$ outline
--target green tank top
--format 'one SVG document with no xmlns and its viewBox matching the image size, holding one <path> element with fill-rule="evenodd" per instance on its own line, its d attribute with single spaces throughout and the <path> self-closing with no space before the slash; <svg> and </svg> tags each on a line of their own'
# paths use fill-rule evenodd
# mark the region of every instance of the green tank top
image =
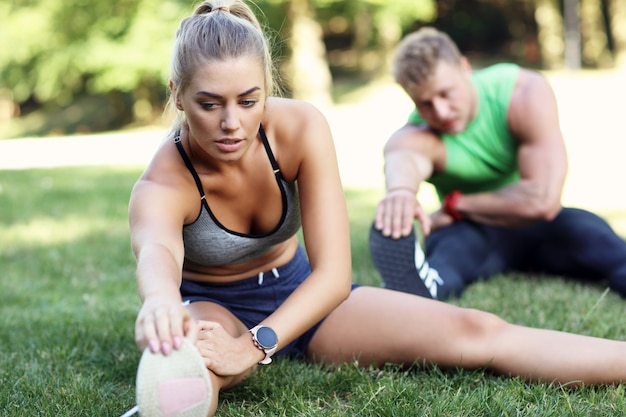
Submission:
<svg viewBox="0 0 626 417">
<path fill-rule="evenodd" d="M 455 189 L 467 194 L 493 191 L 517 181 L 520 177 L 517 162 L 517 152 L 519 143 L 511 133 L 506 120 L 509 103 L 520 68 L 513 64 L 497 64 L 472 73 L 472 78 L 478 93 L 479 103 L 478 113 L 463 132 L 453 135 L 445 134 L 441 135 L 446 151 L 446 165 L 443 171 L 435 172 L 427 181 L 435 186 L 440 199 Z M 414 124 L 424 124 L 425 122 L 415 109 L 411 114 L 408 121 Z"/>
</svg>

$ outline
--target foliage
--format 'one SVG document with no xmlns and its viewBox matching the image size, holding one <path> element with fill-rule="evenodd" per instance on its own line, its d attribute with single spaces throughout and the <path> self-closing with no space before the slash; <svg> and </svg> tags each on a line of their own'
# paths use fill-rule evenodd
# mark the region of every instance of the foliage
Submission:
<svg viewBox="0 0 626 417">
<path fill-rule="evenodd" d="M 435 5 L 433 0 L 399 0 L 395 1 L 379 0 L 319 0 L 315 1 L 318 16 L 323 24 L 334 16 L 349 20 L 352 27 L 355 23 L 354 21 L 363 11 L 372 16 L 372 21 L 377 22 L 372 29 L 376 30 L 385 19 L 389 19 L 400 22 L 402 27 L 405 29 L 416 21 L 432 21 L 435 17 Z"/>
<path fill-rule="evenodd" d="M 172 42 L 177 25 L 199 1 L 166 0 L 9 0 L 0 2 L 0 120 L 0 124 L 17 114 L 24 115 L 33 110 L 63 110 L 84 96 L 100 95 L 106 99 L 107 115 L 100 115 L 98 123 L 92 125 L 84 113 L 72 116 L 78 129 L 93 131 L 110 130 L 130 123 L 147 124 L 160 114 L 165 98 Z M 561 41 L 561 30 L 549 30 L 554 22 L 537 26 L 537 4 L 552 4 L 557 20 L 561 18 L 557 0 L 523 0 L 490 2 L 485 0 L 302 0 L 313 7 L 317 21 L 323 30 L 328 64 L 333 74 L 346 74 L 364 83 L 385 72 L 390 52 L 402 34 L 424 23 L 432 24 L 449 32 L 465 51 L 481 51 L 483 60 L 508 59 L 538 68 L 551 62 L 547 57 L 545 44 L 552 45 Z M 596 49 L 585 54 L 587 66 L 600 65 L 595 61 L 611 62 L 611 56 L 625 49 L 623 31 L 618 31 L 626 14 L 620 12 L 622 0 L 602 0 L 601 5 L 603 20 L 584 15 L 581 27 L 587 30 L 585 48 Z M 278 67 L 288 58 L 290 38 L 287 12 L 288 0 L 255 0 L 250 2 L 262 21 L 267 22 L 275 42 Z M 583 14 L 598 14 L 588 6 L 580 9 Z M 542 30 L 551 36 L 536 36 Z M 46 113 L 44 117 L 53 118 L 58 115 Z"/>
<path fill-rule="evenodd" d="M 7 3 L 0 4 L 0 12 L 6 19 L 0 27 L 0 36 L 7 45 L 16 45 L 16 48 L 1 48 L 0 53 L 0 76 L 3 86 L 12 90 L 14 101 L 22 103 L 26 101 L 68 103 L 79 93 L 105 93 L 112 90 L 130 91 L 148 80 L 156 80 L 162 84 L 166 81 L 172 36 L 181 16 L 188 11 L 182 1 L 124 0 L 112 2 L 81 0 L 42 0 L 37 2 Z"/>
<path fill-rule="evenodd" d="M 53 102 L 63 105 L 73 100 L 77 94 L 89 94 L 106 93 L 112 90 L 131 92 L 144 84 L 166 86 L 172 39 L 180 20 L 190 12 L 190 3 L 180 0 L 120 0 L 115 2 L 83 0 L 52 0 L 28 1 L 0 2 L 0 13 L 3 17 L 0 34 L 3 44 L 17 47 L 0 48 L 0 88 L 11 91 L 11 99 L 18 103 L 30 101 L 38 103 Z M 412 1 L 388 2 L 377 0 L 343 2 L 320 0 L 319 5 L 334 15 L 340 15 L 358 7 L 366 7 L 381 16 L 401 16 L 406 23 L 427 13 L 429 1 L 416 2 Z M 280 33 L 285 24 L 284 0 L 266 0 L 257 2 L 256 10 L 267 18 L 273 31 Z"/>
</svg>

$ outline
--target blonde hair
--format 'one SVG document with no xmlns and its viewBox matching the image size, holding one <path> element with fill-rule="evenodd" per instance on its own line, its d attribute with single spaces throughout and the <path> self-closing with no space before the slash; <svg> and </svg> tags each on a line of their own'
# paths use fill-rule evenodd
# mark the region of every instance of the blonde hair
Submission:
<svg viewBox="0 0 626 417">
<path fill-rule="evenodd" d="M 248 5 L 241 0 L 206 0 L 199 5 L 191 16 L 184 19 L 176 33 L 170 69 L 170 79 L 178 94 L 186 89 L 197 68 L 200 64 L 247 56 L 256 57 L 264 68 L 265 91 L 268 96 L 275 93 L 274 75 L 275 71 L 272 59 L 269 43 L 258 20 Z M 180 126 L 184 119 L 184 113 L 177 111 L 175 126 Z M 168 108 L 175 109 L 175 102 L 176 98 L 171 95 L 168 102 Z"/>
<path fill-rule="evenodd" d="M 425 27 L 408 35 L 400 42 L 396 50 L 393 66 L 393 75 L 396 81 L 404 88 L 414 85 L 419 85 L 430 79 L 434 72 L 435 68 L 439 62 L 445 62 L 457 65 L 461 63 L 462 57 L 456 45 L 448 35 L 431 27 Z"/>
</svg>

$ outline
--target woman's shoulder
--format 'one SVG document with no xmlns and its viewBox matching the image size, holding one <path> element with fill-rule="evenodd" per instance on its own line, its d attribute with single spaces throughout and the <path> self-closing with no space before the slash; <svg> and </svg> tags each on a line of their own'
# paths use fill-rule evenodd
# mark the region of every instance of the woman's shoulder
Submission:
<svg viewBox="0 0 626 417">
<path fill-rule="evenodd" d="M 311 104 L 301 100 L 286 98 L 271 97 L 267 99 L 265 113 L 262 123 L 264 128 L 269 136 L 273 136 L 275 140 L 281 142 L 294 140 L 297 137 L 300 141 L 310 135 L 314 135 L 317 130 L 327 125 L 327 121 L 321 111 Z"/>
<path fill-rule="evenodd" d="M 180 186 L 181 177 L 186 179 L 185 170 L 185 165 L 174 141 L 175 132 L 169 132 L 163 139 L 155 151 L 150 161 L 144 170 L 139 179 L 140 180 L 154 185 L 175 187 Z"/>
<path fill-rule="evenodd" d="M 296 121 L 305 122 L 309 121 L 312 118 L 319 117 L 323 117 L 321 111 L 312 104 L 306 101 L 291 98 L 275 97 L 269 97 L 266 102 L 266 116 L 273 117 L 279 117 L 285 113 L 296 118 Z"/>
<path fill-rule="evenodd" d="M 274 153 L 286 178 L 293 178 L 296 174 L 301 161 L 312 154 L 315 149 L 320 147 L 326 138 L 328 143 L 332 142 L 332 138 L 328 124 L 322 112 L 313 105 L 304 101 L 293 99 L 271 97 L 266 103 L 266 110 L 262 124 Z"/>
</svg>

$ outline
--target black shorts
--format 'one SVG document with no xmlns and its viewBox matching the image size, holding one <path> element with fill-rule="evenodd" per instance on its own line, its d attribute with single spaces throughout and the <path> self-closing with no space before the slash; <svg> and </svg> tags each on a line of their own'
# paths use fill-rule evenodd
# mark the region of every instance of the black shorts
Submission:
<svg viewBox="0 0 626 417">
<path fill-rule="evenodd" d="M 299 246 L 298 250 L 290 262 L 280 267 L 261 273 L 256 276 L 231 283 L 219 284 L 190 281 L 183 278 L 180 289 L 183 302 L 188 303 L 199 301 L 214 302 L 226 308 L 249 328 L 254 327 L 277 309 L 284 301 L 311 273 L 310 266 L 303 247 Z M 320 321 L 295 340 L 283 347 L 277 352 L 276 356 L 304 357 L 307 347 L 316 331 L 322 322 Z M 354 289 L 357 284 L 353 284 Z"/>
</svg>

